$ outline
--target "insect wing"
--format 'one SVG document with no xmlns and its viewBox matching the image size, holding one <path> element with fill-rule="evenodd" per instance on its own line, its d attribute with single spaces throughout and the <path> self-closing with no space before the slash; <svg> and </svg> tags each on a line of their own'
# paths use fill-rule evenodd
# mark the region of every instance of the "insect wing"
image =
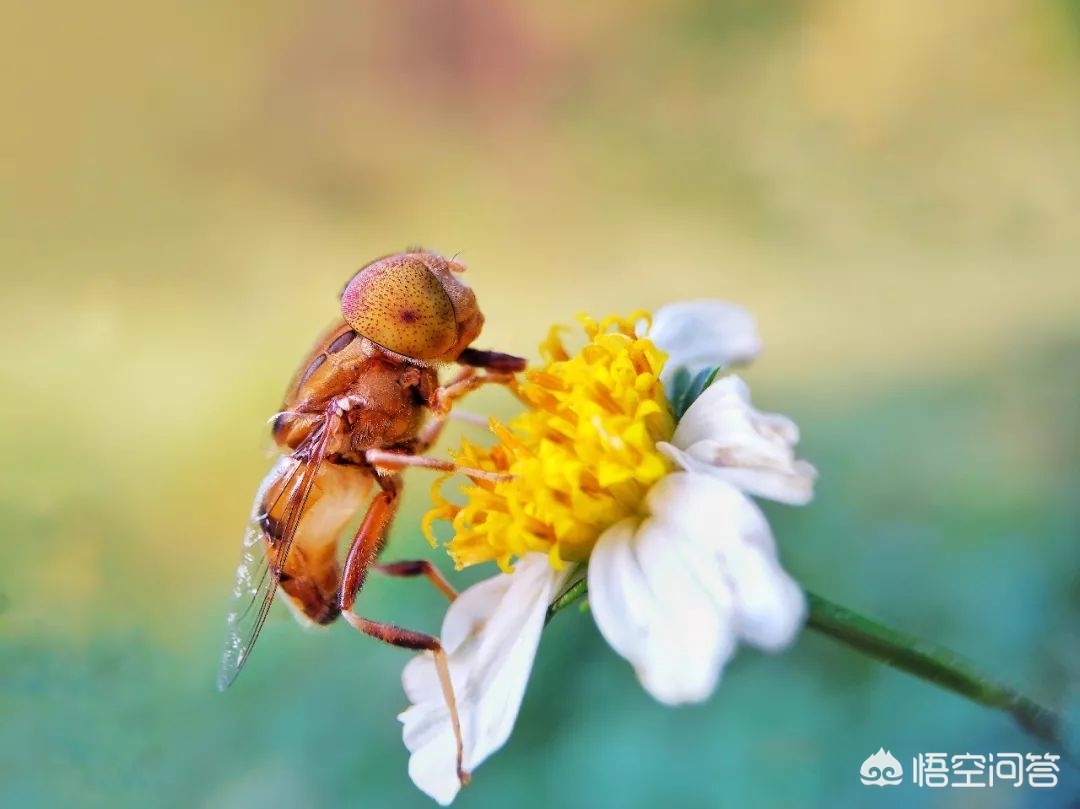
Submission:
<svg viewBox="0 0 1080 809">
<path fill-rule="evenodd" d="M 226 638 L 218 684 L 219 689 L 226 689 L 236 677 L 254 643 L 263 619 L 260 615 L 261 607 L 267 596 L 276 587 L 276 577 L 272 575 L 263 526 L 266 514 L 265 498 L 270 488 L 283 477 L 297 474 L 298 463 L 285 456 L 276 463 L 258 489 L 242 541 L 241 553 L 226 621 Z"/>
<path fill-rule="evenodd" d="M 221 668 L 217 683 L 220 690 L 226 689 L 235 679 L 249 656 L 269 612 L 291 546 L 324 457 L 330 431 L 325 423 L 311 433 L 311 437 L 290 456 L 280 459 L 260 485 L 245 533 L 230 606 L 226 621 L 226 638 Z M 274 560 L 268 554 L 267 530 L 271 523 L 279 526 L 274 544 Z"/>
</svg>

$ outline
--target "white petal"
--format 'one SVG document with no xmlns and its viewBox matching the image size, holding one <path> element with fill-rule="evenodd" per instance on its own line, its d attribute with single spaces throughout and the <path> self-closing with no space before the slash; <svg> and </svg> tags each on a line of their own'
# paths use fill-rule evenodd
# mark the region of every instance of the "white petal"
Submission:
<svg viewBox="0 0 1080 809">
<path fill-rule="evenodd" d="M 735 630 L 744 641 L 769 651 L 777 650 L 792 642 L 806 617 L 806 601 L 799 587 L 781 566 L 768 521 L 754 502 L 732 486 L 713 477 L 690 474 L 676 485 L 656 486 L 649 492 L 648 506 L 668 535 L 683 538 L 675 547 L 690 555 L 694 577 L 715 589 L 725 585 L 730 590 L 734 607 Z"/>
<path fill-rule="evenodd" d="M 609 644 L 618 654 L 632 661 L 640 657 L 650 626 L 654 619 L 655 605 L 648 588 L 648 582 L 635 554 L 634 541 L 638 525 L 635 518 L 627 518 L 602 534 L 592 552 L 588 572 L 588 595 L 589 607 L 601 632 Z"/>
<path fill-rule="evenodd" d="M 758 508 L 737 489 L 713 477 L 678 472 L 657 483 L 648 498 L 652 516 L 637 526 L 626 520 L 603 534 L 593 552 L 588 570 L 590 607 L 599 629 L 611 646 L 633 665 L 644 688 L 662 703 L 673 704 L 702 701 L 712 693 L 739 637 L 768 651 L 782 648 L 793 640 L 805 616 L 805 601 L 797 585 L 779 565 L 767 523 Z"/>
<path fill-rule="evenodd" d="M 741 541 L 731 546 L 725 546 L 717 551 L 726 577 L 734 592 L 740 638 L 765 651 L 775 652 L 787 647 L 795 638 L 805 622 L 807 608 L 803 591 L 780 565 L 771 531 L 767 521 L 755 503 L 748 498 L 742 496 L 739 511 L 739 534 Z"/>
<path fill-rule="evenodd" d="M 792 504 L 805 504 L 813 498 L 813 484 L 817 474 L 813 466 L 794 457 L 794 446 L 798 440 L 798 427 L 782 415 L 762 413 L 752 407 L 747 385 L 735 375 L 714 381 L 688 409 L 679 423 L 670 444 L 660 444 L 661 450 L 687 471 L 713 475 L 749 493 Z"/>
<path fill-rule="evenodd" d="M 571 571 L 553 571 L 545 554 L 530 554 L 517 562 L 513 574 L 501 574 L 481 582 L 462 593 L 449 608 L 444 621 L 441 640 L 448 657 L 464 742 L 464 768 L 470 772 L 507 741 L 517 716 L 541 634 L 546 608 Z M 403 686 L 412 705 L 401 714 L 405 746 L 410 750 L 409 775 L 418 787 L 441 804 L 448 805 L 460 789 L 456 768 L 456 743 L 432 654 L 426 652 L 409 661 L 403 673 Z"/>
<path fill-rule="evenodd" d="M 755 503 L 732 486 L 717 478 L 690 474 L 675 486 L 655 486 L 648 498 L 648 507 L 669 534 L 686 537 L 694 557 L 693 569 L 696 576 L 712 588 L 729 587 L 733 597 L 735 628 L 741 639 L 768 651 L 775 651 L 785 647 L 795 638 L 805 619 L 805 600 L 800 588 L 780 565 L 773 536 L 765 517 Z"/>
<path fill-rule="evenodd" d="M 665 384 L 679 367 L 684 367 L 692 373 L 711 366 L 728 367 L 735 364 L 748 363 L 759 355 L 762 347 L 753 316 L 746 310 L 734 304 L 716 300 L 694 300 L 667 305 L 656 311 L 647 336 L 669 356 L 660 378 Z"/>
<path fill-rule="evenodd" d="M 588 575 L 590 607 L 600 631 L 616 651 L 633 664 L 643 688 L 660 701 L 671 705 L 702 701 L 711 694 L 735 645 L 734 608 L 730 589 L 722 578 L 700 576 L 697 568 L 700 561 L 694 542 L 680 530 L 681 526 L 651 516 L 635 528 L 633 521 L 624 521 L 602 535 L 591 555 Z M 664 491 L 690 514 L 705 515 L 710 505 L 695 496 L 696 487 L 690 475 L 674 474 L 653 487 Z"/>
</svg>

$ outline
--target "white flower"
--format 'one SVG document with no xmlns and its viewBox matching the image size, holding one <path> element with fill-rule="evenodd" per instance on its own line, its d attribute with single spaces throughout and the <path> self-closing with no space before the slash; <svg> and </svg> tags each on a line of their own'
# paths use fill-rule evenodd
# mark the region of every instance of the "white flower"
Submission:
<svg viewBox="0 0 1080 809">
<path fill-rule="evenodd" d="M 440 638 L 448 658 L 464 742 L 463 768 L 469 773 L 508 739 L 519 709 L 543 627 L 546 610 L 569 571 L 554 572 L 543 554 L 530 554 L 517 561 L 515 573 L 492 577 L 467 589 L 448 607 Z M 442 805 L 450 804 L 460 787 L 457 771 L 455 738 L 432 654 L 428 652 L 411 659 L 403 673 L 403 687 L 412 706 L 400 714 L 405 745 L 411 752 L 409 774 L 418 787 Z"/>
<path fill-rule="evenodd" d="M 614 650 L 631 663 L 643 687 L 660 702 L 673 705 L 707 700 L 740 642 L 775 652 L 791 644 L 805 620 L 806 603 L 798 584 L 781 568 L 769 524 L 748 493 L 798 505 L 810 501 L 816 470 L 793 456 L 799 430 L 788 418 L 754 410 L 744 381 L 732 376 L 716 380 L 687 409 L 667 442 L 657 442 L 654 451 L 665 455 L 680 468 L 659 477 L 644 497 L 644 517 L 626 516 L 600 532 L 588 561 L 587 580 L 591 612 L 602 634 Z M 572 574 L 549 564 L 548 554 L 530 553 L 519 559 L 514 573 L 498 575 L 469 589 L 451 606 L 442 629 L 463 728 L 465 769 L 470 770 L 507 741 L 533 663 L 547 607 Z M 740 308 L 714 301 L 668 306 L 658 312 L 649 336 L 669 356 L 659 378 L 679 364 L 695 369 L 747 360 L 760 350 L 752 318 Z M 413 781 L 442 803 L 450 802 L 458 790 L 453 732 L 430 654 L 420 656 L 407 666 L 403 680 L 412 706 L 402 715 Z M 613 438 L 614 451 L 625 449 Z M 513 517 L 496 511 L 498 520 Z"/>
</svg>

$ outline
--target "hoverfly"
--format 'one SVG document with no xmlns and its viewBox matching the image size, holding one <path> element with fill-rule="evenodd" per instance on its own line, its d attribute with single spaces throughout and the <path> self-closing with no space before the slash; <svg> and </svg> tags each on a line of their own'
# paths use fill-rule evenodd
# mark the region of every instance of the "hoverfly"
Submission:
<svg viewBox="0 0 1080 809">
<path fill-rule="evenodd" d="M 456 464 L 422 456 L 435 441 L 455 400 L 486 383 L 508 384 L 526 363 L 519 357 L 471 348 L 484 322 L 472 290 L 455 277 L 465 266 L 419 248 L 370 262 L 355 274 L 340 294 L 341 318 L 319 339 L 298 369 L 272 426 L 273 440 L 286 452 L 266 476 L 257 493 L 243 544 L 227 625 L 227 636 L 218 687 L 227 689 L 248 659 L 277 591 L 301 622 L 325 625 L 342 616 L 361 632 L 393 645 L 433 652 L 457 739 L 459 774 L 463 780 L 461 730 L 445 655 L 436 637 L 360 617 L 352 609 L 370 568 L 396 576 L 425 576 L 451 600 L 456 593 L 433 565 L 425 561 L 377 563 L 399 503 L 403 470 L 412 465 L 451 472 Z M 373 497 L 342 564 L 338 560 L 338 536 L 373 492 Z M 463 367 L 452 381 L 440 386 L 437 367 L 451 362 Z M 471 476 L 491 476 L 478 470 L 467 470 Z"/>
</svg>

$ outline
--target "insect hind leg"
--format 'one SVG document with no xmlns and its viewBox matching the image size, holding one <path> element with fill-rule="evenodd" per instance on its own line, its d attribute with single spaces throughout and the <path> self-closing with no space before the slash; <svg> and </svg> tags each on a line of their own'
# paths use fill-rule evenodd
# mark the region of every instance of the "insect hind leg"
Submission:
<svg viewBox="0 0 1080 809">
<path fill-rule="evenodd" d="M 338 606 L 342 612 L 346 612 L 354 605 L 356 598 L 366 579 L 368 570 L 373 566 L 384 544 L 387 533 L 399 506 L 400 480 L 398 476 L 379 477 L 379 483 L 382 488 L 370 504 L 346 556 L 338 598 Z"/>
<path fill-rule="evenodd" d="M 446 654 L 440 642 L 436 637 L 423 633 L 405 629 L 394 625 L 370 620 L 348 611 L 342 613 L 349 623 L 362 633 L 391 645 L 412 650 L 430 652 L 433 656 L 440 683 L 448 708 L 456 745 L 457 774 L 462 786 L 469 783 L 470 775 L 463 767 L 463 741 L 457 705 Z"/>
<path fill-rule="evenodd" d="M 469 777 L 463 766 L 463 744 L 460 721 L 446 654 L 439 640 L 433 636 L 360 617 L 352 611 L 369 569 L 374 566 L 379 553 L 384 545 L 386 533 L 399 505 L 400 479 L 396 476 L 379 478 L 382 489 L 371 503 L 346 557 L 338 603 L 342 616 L 359 631 L 386 643 L 403 648 L 429 652 L 433 655 L 442 689 L 449 711 L 456 742 L 458 776 L 462 784 L 468 783 Z M 404 565 L 387 565 L 391 572 L 406 576 L 425 575 L 423 565 L 408 562 Z"/>
</svg>

